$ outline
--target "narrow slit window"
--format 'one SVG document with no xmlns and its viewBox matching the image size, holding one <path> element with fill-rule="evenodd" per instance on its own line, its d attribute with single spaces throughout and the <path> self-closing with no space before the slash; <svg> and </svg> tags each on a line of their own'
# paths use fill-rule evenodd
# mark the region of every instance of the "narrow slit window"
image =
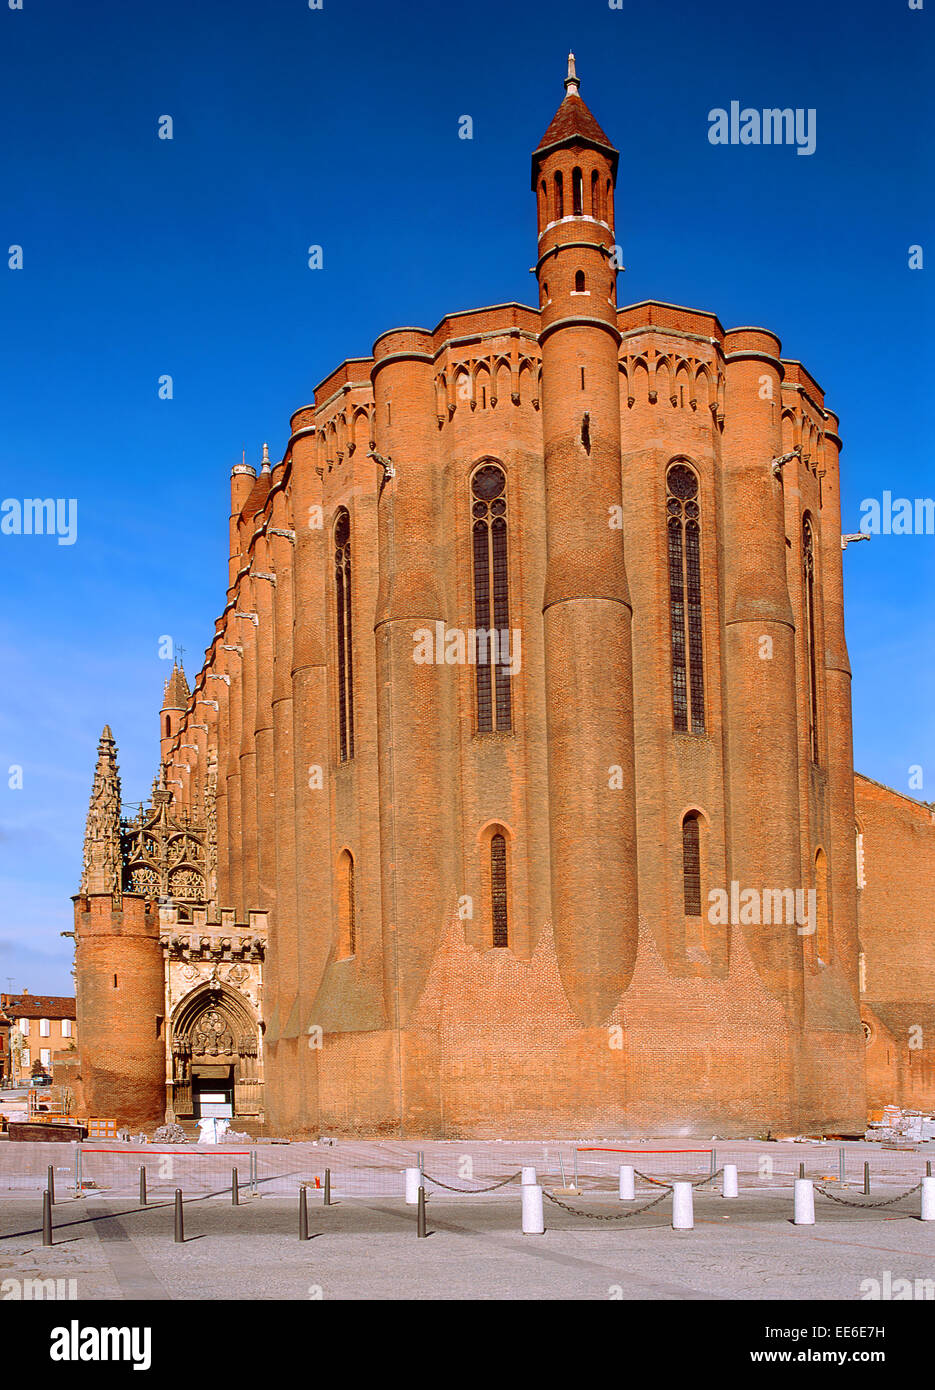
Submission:
<svg viewBox="0 0 935 1390">
<path fill-rule="evenodd" d="M 507 860 L 506 841 L 504 835 L 498 832 L 491 837 L 490 846 L 491 897 L 492 907 L 492 943 L 494 947 L 505 947 L 509 945 L 508 903 L 507 882 Z"/>
<path fill-rule="evenodd" d="M 683 889 L 684 911 L 686 917 L 700 917 L 702 913 L 701 892 L 701 862 L 699 817 L 693 813 L 684 817 L 682 829 Z"/>
<path fill-rule="evenodd" d="M 700 508 L 698 500 L 698 479 L 692 470 L 682 463 L 668 469 L 666 511 L 673 715 L 673 726 L 676 731 L 703 734 L 705 730 L 705 702 L 700 540 Z"/>
<path fill-rule="evenodd" d="M 353 659 L 351 581 L 350 520 L 348 512 L 342 509 L 337 518 L 334 529 L 336 627 L 337 639 L 337 673 L 339 756 L 341 762 L 349 761 L 354 755 Z"/>
<path fill-rule="evenodd" d="M 809 741 L 812 761 L 817 765 L 819 761 L 817 669 L 816 652 L 815 585 L 815 563 L 813 530 L 810 519 L 805 517 L 803 523 L 803 571 L 805 614 L 805 627 L 808 687 Z"/>
<path fill-rule="evenodd" d="M 496 464 L 486 464 L 475 472 L 472 482 L 472 536 L 474 611 L 476 635 L 476 726 L 478 732 L 510 731 L 512 722 L 512 706 L 510 664 L 512 636 L 509 623 L 508 516 L 505 473 Z"/>
</svg>

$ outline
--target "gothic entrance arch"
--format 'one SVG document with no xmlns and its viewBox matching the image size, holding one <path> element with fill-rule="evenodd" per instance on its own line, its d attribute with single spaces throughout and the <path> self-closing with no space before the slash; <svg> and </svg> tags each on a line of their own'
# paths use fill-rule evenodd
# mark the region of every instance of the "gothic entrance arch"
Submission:
<svg viewBox="0 0 935 1390">
<path fill-rule="evenodd" d="M 245 1117 L 258 1115 L 263 1107 L 259 1062 L 260 1028 L 253 1006 L 244 996 L 227 984 L 211 982 L 195 990 L 180 1001 L 171 1023 L 172 1088 L 171 1107 L 177 1118 L 199 1118 L 203 1115 Z"/>
</svg>

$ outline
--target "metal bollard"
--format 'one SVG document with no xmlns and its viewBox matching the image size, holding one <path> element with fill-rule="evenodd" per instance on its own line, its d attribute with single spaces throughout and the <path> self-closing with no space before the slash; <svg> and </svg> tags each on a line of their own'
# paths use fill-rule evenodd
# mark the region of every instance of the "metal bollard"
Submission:
<svg viewBox="0 0 935 1390">
<path fill-rule="evenodd" d="M 55 1202 L 54 1169 L 54 1165 L 49 1165 L 47 1177 L 47 1185 L 50 1196 L 50 1201 L 53 1206 Z"/>
<path fill-rule="evenodd" d="M 733 1164 L 725 1164 L 723 1169 L 722 1184 L 722 1196 L 725 1198 L 737 1198 L 739 1191 L 737 1166 Z"/>
<path fill-rule="evenodd" d="M 811 1180 L 799 1179 L 795 1181 L 794 1198 L 794 1224 L 810 1225 L 815 1224 L 814 1204 L 814 1190 Z"/>
<path fill-rule="evenodd" d="M 864 1162 L 864 1182 L 863 1191 L 864 1195 L 870 1195 L 871 1190 L 870 1183 L 870 1171 L 869 1162 Z"/>
<path fill-rule="evenodd" d="M 799 1168 L 799 1180 L 805 1179 L 805 1163 L 800 1161 Z"/>
<path fill-rule="evenodd" d="M 935 1221 L 935 1177 L 927 1176 L 922 1180 L 921 1205 L 921 1221 Z"/>
<path fill-rule="evenodd" d="M 309 1239 L 307 1198 L 307 1192 L 304 1186 L 299 1189 L 299 1239 L 304 1241 Z"/>
<path fill-rule="evenodd" d="M 526 1184 L 521 1187 L 522 1201 L 522 1234 L 545 1234 L 543 1202 L 543 1190 L 540 1184 Z"/>
<path fill-rule="evenodd" d="M 675 1182 L 672 1189 L 673 1200 L 672 1219 L 672 1228 L 678 1230 L 693 1230 L 693 1195 L 691 1182 Z"/>
<path fill-rule="evenodd" d="M 635 1169 L 631 1166 L 621 1165 L 619 1171 L 619 1196 L 620 1200 L 629 1201 L 635 1199 Z"/>
<path fill-rule="evenodd" d="M 146 1170 L 144 1165 L 140 1165 L 139 1172 L 139 1202 L 140 1206 L 147 1206 L 147 1189 Z"/>
<path fill-rule="evenodd" d="M 843 1147 L 839 1149 L 839 1183 L 843 1186 L 845 1182 L 846 1172 L 846 1161 L 844 1148 Z"/>
<path fill-rule="evenodd" d="M 426 1238 L 426 1222 L 425 1191 L 424 1186 L 420 1185 L 418 1191 L 417 1214 L 417 1236 L 420 1238 Z"/>
<path fill-rule="evenodd" d="M 521 1184 L 536 1184 L 536 1170 L 534 1166 L 523 1166 L 521 1170 Z"/>
<path fill-rule="evenodd" d="M 51 1197 L 49 1191 L 45 1190 L 43 1194 L 43 1223 L 42 1242 L 43 1246 L 49 1246 L 53 1245 L 52 1228 Z"/>
<path fill-rule="evenodd" d="M 239 1206 L 239 1176 L 237 1166 L 232 1167 L 232 1180 L 231 1184 L 232 1202 L 232 1206 Z"/>
<path fill-rule="evenodd" d="M 175 1194 L 175 1218 L 174 1243 L 184 1243 L 184 1229 L 183 1198 L 181 1189 L 176 1189 Z"/>
<path fill-rule="evenodd" d="M 324 1175 L 324 1186 L 323 1205 L 327 1206 L 331 1204 L 331 1173 L 330 1168 L 326 1168 Z"/>
<path fill-rule="evenodd" d="M 926 1163 L 926 1177 L 932 1177 L 932 1161 L 928 1160 Z"/>
<path fill-rule="evenodd" d="M 717 1171 L 717 1150 L 713 1147 L 711 1151 L 710 1170 L 709 1176 L 713 1177 Z"/>
</svg>

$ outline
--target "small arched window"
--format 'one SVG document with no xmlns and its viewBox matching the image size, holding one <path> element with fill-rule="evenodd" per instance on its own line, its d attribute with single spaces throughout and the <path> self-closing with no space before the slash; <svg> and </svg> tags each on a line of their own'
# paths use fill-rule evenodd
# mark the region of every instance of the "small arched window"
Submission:
<svg viewBox="0 0 935 1390">
<path fill-rule="evenodd" d="M 812 762 L 819 764 L 817 667 L 816 652 L 815 583 L 815 562 L 813 530 L 810 519 L 807 515 L 803 521 L 803 576 L 805 615 L 805 631 L 808 689 L 809 739 Z"/>
<path fill-rule="evenodd" d="M 698 478 L 686 464 L 678 463 L 668 469 L 666 512 L 669 589 L 673 712 L 674 730 L 701 734 L 705 732 L 705 710 L 702 610 L 700 574 L 700 517 Z"/>
<path fill-rule="evenodd" d="M 495 832 L 490 839 L 490 873 L 492 929 L 492 943 L 494 947 L 507 947 L 509 942 L 507 871 L 507 849 L 505 836 L 499 832 Z"/>
<path fill-rule="evenodd" d="M 585 276 L 583 271 L 579 270 L 575 273 L 575 292 L 580 293 L 585 292 Z"/>
<path fill-rule="evenodd" d="M 573 202 L 573 215 L 581 215 L 583 212 L 583 177 L 581 169 L 577 167 L 573 170 L 572 180 Z"/>
<path fill-rule="evenodd" d="M 353 657 L 350 534 L 350 520 L 348 511 L 342 508 L 337 515 L 334 527 L 335 588 L 337 648 L 337 671 L 339 755 L 341 762 L 349 761 L 354 755 Z"/>
<path fill-rule="evenodd" d="M 701 847 L 700 820 L 697 813 L 691 812 L 684 817 L 682 825 L 682 858 L 684 914 L 688 917 L 700 917 L 702 913 L 701 884 Z"/>
<path fill-rule="evenodd" d="M 554 176 L 555 217 L 555 221 L 560 219 L 564 216 L 563 207 L 563 180 L 561 171 L 557 171 Z"/>
<path fill-rule="evenodd" d="M 472 654 L 476 663 L 476 724 L 478 732 L 507 731 L 511 730 L 511 697 L 512 637 L 509 624 L 508 516 L 505 473 L 495 463 L 486 463 L 476 470 L 472 479 L 472 537 L 475 640 Z"/>
<path fill-rule="evenodd" d="M 338 864 L 337 882 L 338 892 L 338 939 L 337 956 L 342 959 L 354 956 L 356 952 L 356 912 L 354 859 L 348 850 L 341 852 Z"/>
</svg>

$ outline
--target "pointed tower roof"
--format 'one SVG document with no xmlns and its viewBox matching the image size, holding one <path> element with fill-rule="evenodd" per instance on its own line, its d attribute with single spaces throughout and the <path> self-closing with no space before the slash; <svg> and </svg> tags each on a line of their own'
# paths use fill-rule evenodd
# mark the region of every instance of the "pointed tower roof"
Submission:
<svg viewBox="0 0 935 1390">
<path fill-rule="evenodd" d="M 165 685 L 164 699 L 162 709 L 183 710 L 187 707 L 190 696 L 187 680 L 182 669 L 176 660 L 173 666 L 172 672 Z"/>
<path fill-rule="evenodd" d="M 576 73 L 574 54 L 568 53 L 568 73 L 565 80 L 565 97 L 532 156 L 532 186 L 535 191 L 539 164 L 545 153 L 557 148 L 578 144 L 596 148 L 609 157 L 612 167 L 612 176 L 616 177 L 618 152 L 596 120 L 579 93 L 579 80 Z"/>
<path fill-rule="evenodd" d="M 98 746 L 98 755 L 86 824 L 81 885 L 82 894 L 119 892 L 121 885 L 121 853 L 120 830 L 121 792 L 116 756 L 116 746 L 109 726 L 105 724 Z"/>
</svg>

